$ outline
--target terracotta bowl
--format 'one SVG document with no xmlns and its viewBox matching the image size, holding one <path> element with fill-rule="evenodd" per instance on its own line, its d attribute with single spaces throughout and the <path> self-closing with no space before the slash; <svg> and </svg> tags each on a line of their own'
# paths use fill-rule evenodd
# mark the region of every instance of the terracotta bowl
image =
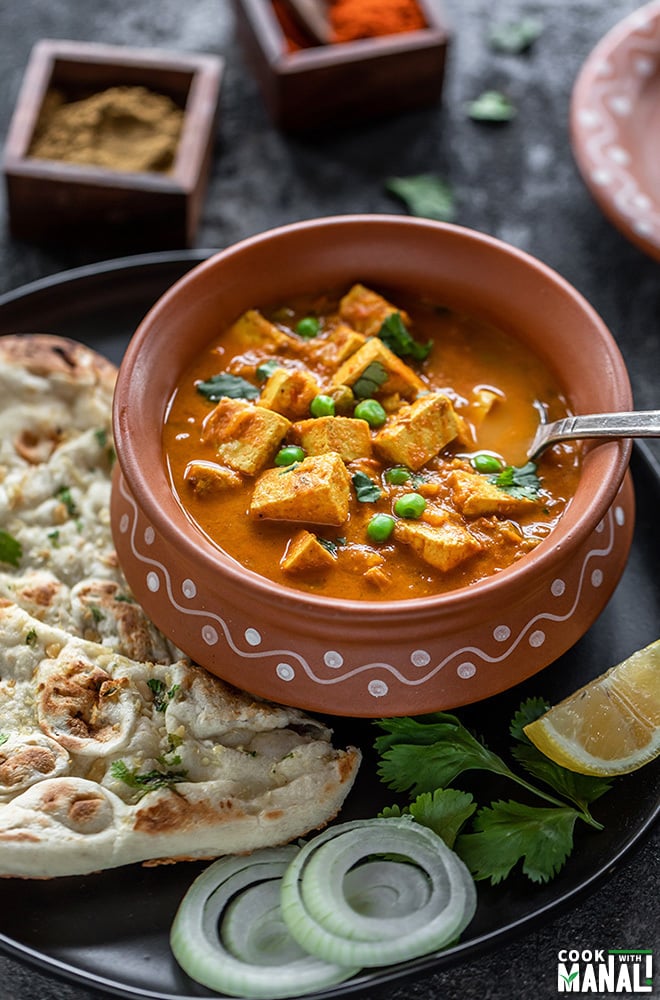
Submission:
<svg viewBox="0 0 660 1000">
<path fill-rule="evenodd" d="M 628 469 L 630 442 L 607 442 L 586 449 L 578 491 L 558 526 L 535 550 L 496 576 L 445 595 L 403 601 L 364 602 L 324 598 L 275 585 L 224 556 L 185 516 L 171 489 L 161 455 L 161 432 L 166 406 L 181 373 L 204 346 L 245 309 L 359 281 L 427 296 L 495 322 L 528 343 L 555 371 L 575 413 L 631 409 L 631 392 L 625 365 L 612 336 L 589 304 L 560 276 L 530 256 L 485 235 L 458 227 L 404 216 L 343 216 L 302 222 L 254 236 L 208 259 L 175 284 L 147 314 L 129 345 L 119 374 L 114 407 L 117 459 L 111 513 L 117 552 L 131 588 L 152 619 L 194 660 L 235 685 L 272 700 L 324 713 L 368 717 L 424 713 L 478 701 L 515 685 L 555 660 L 582 636 L 606 604 L 623 571 L 632 539 L 634 500 Z"/>
</svg>

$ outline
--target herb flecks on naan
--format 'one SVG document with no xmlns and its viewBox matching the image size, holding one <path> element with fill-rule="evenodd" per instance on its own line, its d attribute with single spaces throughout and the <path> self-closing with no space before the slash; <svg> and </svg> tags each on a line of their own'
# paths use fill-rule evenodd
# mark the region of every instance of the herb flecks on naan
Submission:
<svg viewBox="0 0 660 1000">
<path fill-rule="evenodd" d="M 81 874 L 134 862 L 154 863 L 175 858 L 207 858 L 287 842 L 327 823 L 341 807 L 359 766 L 359 751 L 334 749 L 328 728 L 301 712 L 251 698 L 190 663 L 149 621 L 130 593 L 112 546 L 108 510 L 113 453 L 109 432 L 115 368 L 86 347 L 55 337 L 37 335 L 0 338 L 0 875 L 34 877 Z"/>
</svg>

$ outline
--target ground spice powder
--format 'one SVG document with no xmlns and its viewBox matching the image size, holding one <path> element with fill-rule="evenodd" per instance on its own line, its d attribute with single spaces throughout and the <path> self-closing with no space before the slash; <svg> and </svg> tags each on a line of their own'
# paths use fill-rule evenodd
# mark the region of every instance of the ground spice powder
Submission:
<svg viewBox="0 0 660 1000">
<path fill-rule="evenodd" d="M 183 111 L 168 97 L 137 86 L 121 86 L 110 88 L 81 100 L 69 102 L 57 91 L 49 92 L 42 108 L 29 153 L 33 157 L 131 172 L 167 172 L 172 167 L 183 124 Z"/>
<path fill-rule="evenodd" d="M 334 0 L 330 7 L 329 14 L 333 37 L 333 42 L 343 42 L 380 35 L 385 35 L 424 29 L 427 25 L 416 0 Z"/>
</svg>

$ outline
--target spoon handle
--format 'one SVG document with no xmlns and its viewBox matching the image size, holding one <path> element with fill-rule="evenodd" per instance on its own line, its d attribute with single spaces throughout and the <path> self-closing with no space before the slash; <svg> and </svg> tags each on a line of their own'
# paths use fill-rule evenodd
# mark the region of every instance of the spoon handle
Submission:
<svg viewBox="0 0 660 1000">
<path fill-rule="evenodd" d="M 529 448 L 528 457 L 532 459 L 549 446 L 563 440 L 583 438 L 650 437 L 660 436 L 660 409 L 649 411 L 621 412 L 567 417 L 557 421 L 540 425 Z"/>
</svg>

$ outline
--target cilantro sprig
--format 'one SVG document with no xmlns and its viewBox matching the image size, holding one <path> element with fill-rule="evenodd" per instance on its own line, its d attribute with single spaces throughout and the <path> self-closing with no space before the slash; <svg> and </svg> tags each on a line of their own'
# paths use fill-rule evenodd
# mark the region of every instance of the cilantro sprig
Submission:
<svg viewBox="0 0 660 1000">
<path fill-rule="evenodd" d="M 136 768 L 130 769 L 122 759 L 111 762 L 110 771 L 112 777 L 123 782 L 128 786 L 138 791 L 140 798 L 149 792 L 164 788 L 176 791 L 174 787 L 176 784 L 187 780 L 188 771 L 184 770 L 175 770 L 171 769 L 163 770 L 156 769 L 140 774 Z M 164 759 L 160 758 L 159 763 L 165 764 Z M 178 763 L 180 759 L 176 759 L 170 763 Z"/>
<path fill-rule="evenodd" d="M 154 709 L 159 712 L 164 712 L 169 704 L 176 695 L 180 689 L 180 684 L 175 684 L 168 690 L 166 684 L 161 679 L 155 678 L 151 678 L 147 680 L 147 685 L 153 693 L 154 696 L 153 701 Z"/>
<path fill-rule="evenodd" d="M 432 340 L 424 343 L 415 340 L 404 324 L 400 313 L 394 311 L 383 322 L 378 335 L 390 350 L 399 357 L 411 357 L 415 360 L 422 361 L 428 357 L 432 347 Z"/>
<path fill-rule="evenodd" d="M 466 728 L 454 714 L 440 713 L 414 718 L 379 719 L 376 724 L 382 732 L 374 742 L 380 757 L 377 773 L 391 789 L 412 795 L 408 807 L 390 806 L 381 815 L 410 814 L 414 820 L 434 829 L 461 856 L 477 880 L 489 879 L 493 885 L 507 877 L 520 861 L 523 873 L 534 882 L 545 882 L 556 876 L 573 850 L 574 826 L 579 819 L 598 831 L 603 827 L 591 814 L 588 806 L 612 786 L 608 779 L 575 774 L 547 759 L 526 737 L 522 727 L 548 709 L 542 699 L 531 699 L 523 703 L 513 719 L 509 731 L 514 743 L 510 753 L 516 765 L 542 785 L 534 784 Z M 449 786 L 469 771 L 485 771 L 512 782 L 533 799 L 542 799 L 543 806 L 512 800 L 501 800 L 479 805 L 472 794 Z"/>
<path fill-rule="evenodd" d="M 489 481 L 504 492 L 518 499 L 535 499 L 539 496 L 541 485 L 537 472 L 537 466 L 531 461 L 522 466 L 507 466 L 500 472 L 489 476 Z"/>
<path fill-rule="evenodd" d="M 4 531 L 0 531 L 0 563 L 4 563 L 18 568 L 23 552 L 21 543 L 11 535 Z"/>
</svg>

